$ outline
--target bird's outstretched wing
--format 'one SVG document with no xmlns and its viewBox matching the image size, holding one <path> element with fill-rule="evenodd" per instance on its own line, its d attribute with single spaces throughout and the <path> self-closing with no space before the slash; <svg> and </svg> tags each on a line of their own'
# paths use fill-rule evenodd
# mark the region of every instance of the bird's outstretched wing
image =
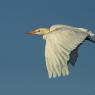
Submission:
<svg viewBox="0 0 95 95">
<path fill-rule="evenodd" d="M 61 28 L 59 29 L 60 28 L 53 30 L 54 31 L 47 34 L 46 35 L 46 43 L 45 52 L 46 64 L 48 72 L 49 78 L 53 77 L 54 78 L 58 76 L 58 77 L 62 75 L 64 76 L 69 75 L 68 65 L 67 64 L 70 58 L 70 55 L 72 51 L 78 47 L 78 45 L 84 41 L 88 35 L 87 33 L 78 29 L 67 29 Z"/>
</svg>

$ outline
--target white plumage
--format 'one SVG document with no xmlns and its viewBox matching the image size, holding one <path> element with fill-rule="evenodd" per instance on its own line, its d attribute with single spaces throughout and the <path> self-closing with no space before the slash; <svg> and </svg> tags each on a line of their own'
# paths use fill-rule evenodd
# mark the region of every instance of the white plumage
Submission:
<svg viewBox="0 0 95 95">
<path fill-rule="evenodd" d="M 46 65 L 49 77 L 50 78 L 60 77 L 61 75 L 66 76 L 70 75 L 69 74 L 69 70 L 68 63 L 74 64 L 74 62 L 76 62 L 78 46 L 87 38 L 90 38 L 90 39 L 95 41 L 95 35 L 92 33 L 87 30 L 89 29 L 79 28 L 73 27 L 65 25 L 54 25 L 49 28 L 51 29 L 41 28 L 40 28 L 36 30 L 33 32 L 28 32 L 28 34 L 32 34 L 32 35 L 34 34 L 43 35 L 43 39 L 47 40 L 46 41 L 45 52 Z M 93 40 L 91 37 L 93 36 Z"/>
<path fill-rule="evenodd" d="M 45 49 L 46 65 L 48 70 L 49 78 L 53 77 L 52 76 L 54 77 L 63 75 L 64 76 L 69 75 L 68 65 L 67 62 L 68 62 L 70 58 L 69 57 L 71 56 L 69 56 L 71 52 L 72 51 L 81 43 L 84 41 L 88 34 L 88 33 L 84 31 L 80 32 L 80 30 L 78 29 L 72 28 L 74 29 L 67 29 L 70 27 L 63 28 L 65 27 L 55 26 L 57 27 L 53 26 L 49 29 L 53 29 L 53 32 L 51 32 L 45 35 L 46 37 L 46 45 Z"/>
</svg>

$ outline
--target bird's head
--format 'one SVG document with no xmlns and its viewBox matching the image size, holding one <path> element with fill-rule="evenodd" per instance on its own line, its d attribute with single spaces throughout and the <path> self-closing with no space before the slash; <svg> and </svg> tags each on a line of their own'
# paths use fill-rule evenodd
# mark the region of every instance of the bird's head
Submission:
<svg viewBox="0 0 95 95">
<path fill-rule="evenodd" d="M 47 28 L 39 28 L 37 29 L 36 29 L 30 32 L 28 32 L 25 34 L 32 35 L 44 35 L 48 33 L 49 31 L 49 29 Z"/>
</svg>

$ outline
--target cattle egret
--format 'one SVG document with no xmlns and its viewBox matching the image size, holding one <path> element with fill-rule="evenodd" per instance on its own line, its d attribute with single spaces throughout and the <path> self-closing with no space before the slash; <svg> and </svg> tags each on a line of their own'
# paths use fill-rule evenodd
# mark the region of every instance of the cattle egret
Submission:
<svg viewBox="0 0 95 95">
<path fill-rule="evenodd" d="M 63 76 L 68 76 L 69 74 L 69 64 L 74 65 L 77 59 L 78 55 L 78 49 L 81 44 L 86 40 L 91 40 L 89 41 L 95 42 L 95 34 L 90 31 L 87 29 L 74 27 L 66 25 L 54 25 L 49 28 L 39 28 L 34 30 L 30 32 L 28 32 L 25 34 L 32 35 L 42 35 L 44 40 L 46 40 L 45 53 L 45 57 L 46 65 L 48 73 L 49 78 L 53 78 Z"/>
</svg>

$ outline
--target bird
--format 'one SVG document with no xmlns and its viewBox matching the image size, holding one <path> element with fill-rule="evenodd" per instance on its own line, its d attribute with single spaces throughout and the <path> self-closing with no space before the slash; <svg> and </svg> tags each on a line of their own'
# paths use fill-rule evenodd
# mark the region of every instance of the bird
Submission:
<svg viewBox="0 0 95 95">
<path fill-rule="evenodd" d="M 34 35 L 41 35 L 46 42 L 45 45 L 45 60 L 48 76 L 50 78 L 54 78 L 63 76 L 66 77 L 64 76 L 69 76 L 70 72 L 69 68 L 69 64 L 72 64 L 70 65 L 74 66 L 77 60 L 78 56 L 78 51 L 79 47 L 83 44 L 85 40 L 87 40 L 91 41 L 95 43 L 95 34 L 90 30 L 85 28 L 70 26 L 72 25 L 56 24 L 54 25 L 53 25 L 48 28 L 41 28 L 33 29 L 32 31 L 28 32 L 26 32 L 26 34 L 31 36 Z"/>
</svg>

